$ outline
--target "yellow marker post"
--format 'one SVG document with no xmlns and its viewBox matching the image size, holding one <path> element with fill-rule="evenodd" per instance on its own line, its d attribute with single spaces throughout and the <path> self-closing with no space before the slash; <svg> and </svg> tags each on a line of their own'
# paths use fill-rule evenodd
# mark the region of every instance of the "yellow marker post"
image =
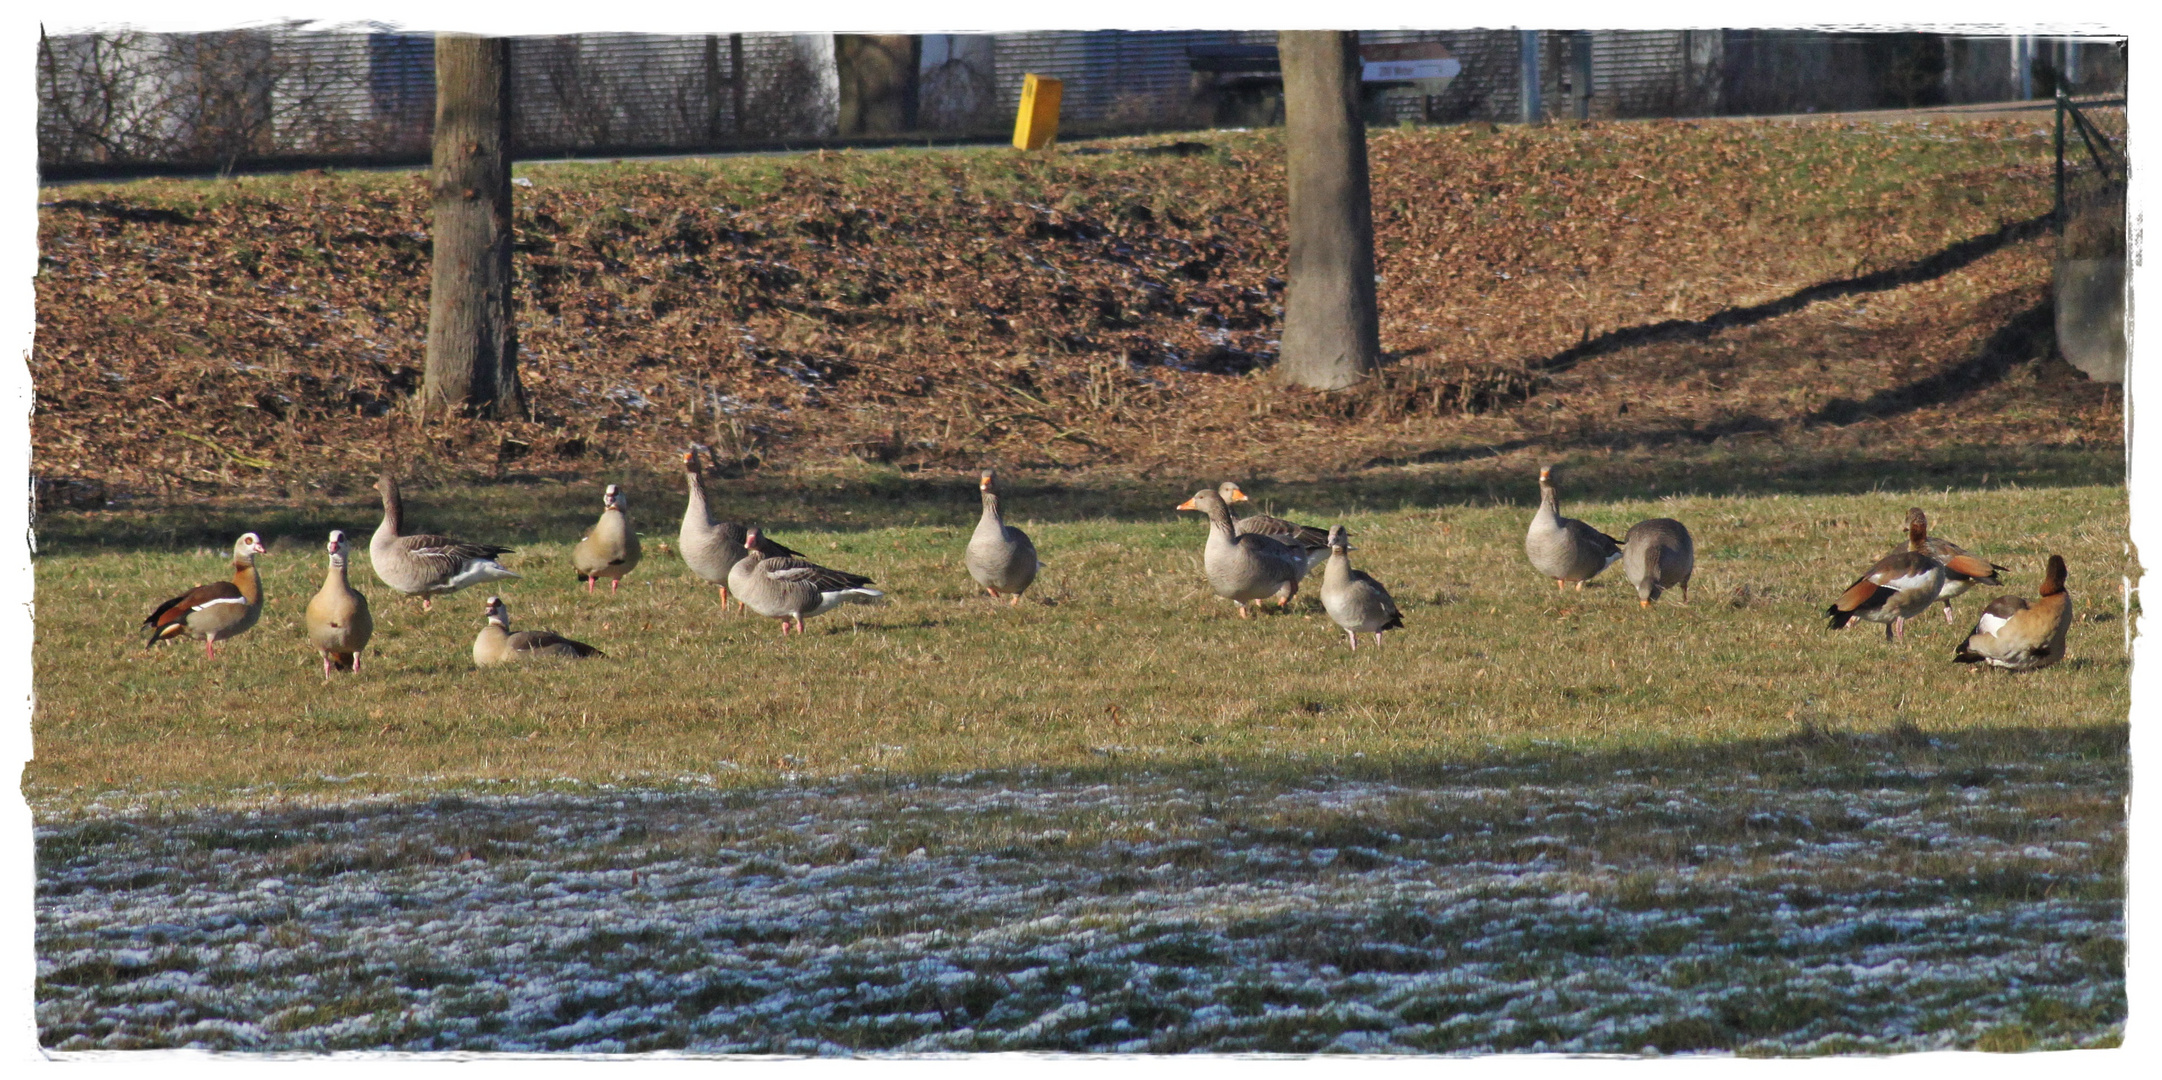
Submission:
<svg viewBox="0 0 2162 1080">
<path fill-rule="evenodd" d="M 1013 141 L 1014 148 L 1025 150 L 1037 150 L 1051 145 L 1056 139 L 1063 86 L 1062 79 L 1025 73 Z"/>
</svg>

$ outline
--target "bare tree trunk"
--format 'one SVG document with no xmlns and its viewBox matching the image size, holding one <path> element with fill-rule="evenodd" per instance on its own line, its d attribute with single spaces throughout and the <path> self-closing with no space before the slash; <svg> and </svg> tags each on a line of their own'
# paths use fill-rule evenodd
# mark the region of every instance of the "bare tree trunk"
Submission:
<svg viewBox="0 0 2162 1080">
<path fill-rule="evenodd" d="M 1369 178 L 1364 129 L 1358 102 L 1360 67 L 1356 32 L 1286 31 L 1277 35 L 1284 83 L 1290 237 L 1287 309 L 1278 367 L 1285 382 L 1329 391 L 1353 385 L 1380 362 Z"/>
<path fill-rule="evenodd" d="M 429 326 L 421 406 L 423 415 L 446 413 L 498 418 L 526 417 L 526 405 L 516 369 L 516 338 L 512 292 L 512 188 L 510 182 L 510 40 L 441 33 L 436 42 L 437 107 L 433 141 L 433 251 Z"/>
<path fill-rule="evenodd" d="M 915 35 L 876 35 L 836 34 L 834 43 L 839 89 L 839 135 L 891 135 L 915 130 L 918 122 L 918 70 L 920 63 L 920 37 Z"/>
</svg>

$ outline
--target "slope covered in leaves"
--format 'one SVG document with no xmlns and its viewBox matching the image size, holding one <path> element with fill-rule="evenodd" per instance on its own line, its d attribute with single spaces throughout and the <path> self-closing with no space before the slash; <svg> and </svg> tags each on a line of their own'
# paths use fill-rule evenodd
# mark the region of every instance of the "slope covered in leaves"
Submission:
<svg viewBox="0 0 2162 1080">
<path fill-rule="evenodd" d="M 706 442 L 740 467 L 814 466 L 842 456 L 935 471 L 997 460 L 1022 468 L 1151 472 L 1168 468 L 1303 477 L 1478 448 L 1653 445 L 1677 439 L 1965 439 L 1962 417 L 1981 408 L 2002 419 L 1986 437 L 2101 444 L 2119 438 L 2120 415 L 2100 389 L 2022 361 L 2046 355 L 2048 240 L 2022 223 L 2049 209 L 2047 144 L 2029 121 L 1894 123 L 1651 122 L 1513 129 L 1479 126 L 1375 132 L 1371 143 L 1387 370 L 1355 391 L 1322 397 L 1270 379 L 1282 308 L 1283 182 L 1279 133 L 1205 133 L 1206 151 L 1161 154 L 1128 140 L 1045 158 L 979 149 L 520 167 L 517 210 L 521 364 L 535 414 L 530 422 L 414 428 L 403 419 L 423 365 L 429 248 L 425 179 L 411 173 L 347 173 L 47 188 L 42 210 L 33 434 L 36 471 L 102 493 L 345 490 L 390 453 L 439 476 L 665 468 L 686 441 Z M 1770 312 L 1745 310 L 1823 283 L 1904 267 L 1993 232 L 1983 246 L 1880 287 L 1830 291 Z"/>
</svg>

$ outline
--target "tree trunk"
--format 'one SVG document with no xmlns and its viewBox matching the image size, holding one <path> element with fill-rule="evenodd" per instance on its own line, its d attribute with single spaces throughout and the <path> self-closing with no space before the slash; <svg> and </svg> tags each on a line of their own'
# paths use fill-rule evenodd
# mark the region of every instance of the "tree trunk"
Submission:
<svg viewBox="0 0 2162 1080">
<path fill-rule="evenodd" d="M 1340 389 L 1355 383 L 1380 363 L 1370 192 L 1364 128 L 1359 112 L 1360 64 L 1356 32 L 1286 31 L 1277 35 L 1284 85 L 1290 236 L 1287 308 L 1278 366 L 1284 381 L 1320 390 Z"/>
<path fill-rule="evenodd" d="M 917 129 L 920 53 L 920 37 L 913 35 L 880 35 L 836 34 L 834 42 L 838 87 L 838 134 L 845 136 L 901 134 Z"/>
<path fill-rule="evenodd" d="M 516 338 L 512 292 L 512 189 L 510 181 L 510 40 L 441 33 L 436 40 L 437 101 L 432 166 L 433 249 L 429 324 L 421 408 L 424 416 L 441 413 L 498 418 L 524 417 L 528 413 L 516 369 Z"/>
</svg>

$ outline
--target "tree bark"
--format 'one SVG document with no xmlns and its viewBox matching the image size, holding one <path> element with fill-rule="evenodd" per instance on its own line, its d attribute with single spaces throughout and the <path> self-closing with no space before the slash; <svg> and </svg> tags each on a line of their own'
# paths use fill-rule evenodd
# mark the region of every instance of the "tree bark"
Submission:
<svg viewBox="0 0 2162 1080">
<path fill-rule="evenodd" d="M 433 217 L 430 312 L 421 407 L 424 416 L 438 413 L 493 418 L 525 417 L 528 411 L 515 365 L 517 345 L 512 294 L 512 187 L 510 181 L 510 40 L 440 33 L 435 52 L 437 95 L 431 186 Z"/>
<path fill-rule="evenodd" d="M 901 134 L 917 129 L 921 37 L 914 35 L 880 35 L 836 34 L 834 43 L 839 92 L 837 133 L 844 136 Z"/>
<path fill-rule="evenodd" d="M 1290 237 L 1286 314 L 1278 367 L 1284 381 L 1323 391 L 1351 386 L 1380 363 L 1370 189 L 1364 127 L 1359 111 L 1360 64 L 1356 32 L 1286 31 L 1277 35 L 1284 85 Z"/>
</svg>

